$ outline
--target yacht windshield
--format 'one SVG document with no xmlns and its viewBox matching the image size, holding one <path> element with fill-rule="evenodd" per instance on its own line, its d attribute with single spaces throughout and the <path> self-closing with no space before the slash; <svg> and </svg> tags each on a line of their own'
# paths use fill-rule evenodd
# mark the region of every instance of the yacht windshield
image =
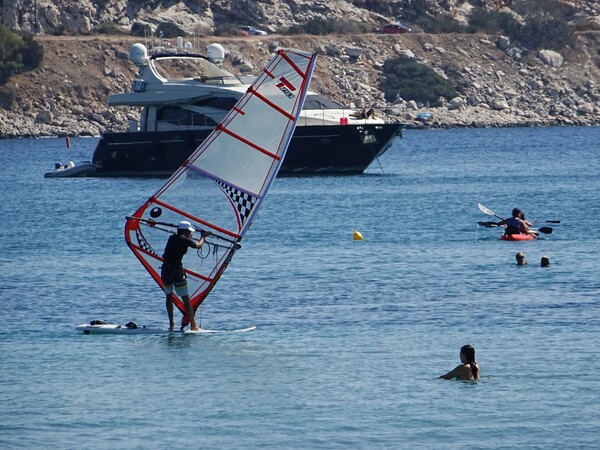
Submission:
<svg viewBox="0 0 600 450">
<path fill-rule="evenodd" d="M 238 99 L 231 97 L 211 97 L 213 98 L 204 99 L 194 103 L 195 106 L 204 107 L 208 107 L 228 111 L 233 108 L 236 103 Z"/>
<path fill-rule="evenodd" d="M 236 81 L 241 84 L 235 76 L 204 58 L 200 57 L 176 55 L 178 56 L 172 56 L 160 57 L 152 59 L 152 63 L 157 73 L 165 79 L 174 80 L 196 79 L 202 81 L 214 80 L 227 81 L 229 84 Z"/>
<path fill-rule="evenodd" d="M 319 94 L 307 94 L 305 101 L 304 107 L 303 109 L 308 110 L 312 110 L 319 109 L 317 110 L 326 109 L 346 109 L 345 106 Z"/>
</svg>

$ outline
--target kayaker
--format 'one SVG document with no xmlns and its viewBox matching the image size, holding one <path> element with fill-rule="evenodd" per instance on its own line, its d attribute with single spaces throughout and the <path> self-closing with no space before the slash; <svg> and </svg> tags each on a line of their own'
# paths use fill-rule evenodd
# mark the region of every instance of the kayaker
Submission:
<svg viewBox="0 0 600 450">
<path fill-rule="evenodd" d="M 524 212 L 521 212 L 520 217 L 521 220 L 525 222 L 525 224 L 529 227 L 531 227 L 533 224 L 526 219 Z"/>
<path fill-rule="evenodd" d="M 497 223 L 498 226 L 506 226 L 505 235 L 521 234 L 530 234 L 529 229 L 526 224 L 521 218 L 522 211 L 518 208 L 514 208 L 512 211 L 512 217 L 503 220 Z"/>
<path fill-rule="evenodd" d="M 520 266 L 529 264 L 528 263 L 528 261 L 526 260 L 523 252 L 519 252 L 515 254 L 516 264 Z"/>
<path fill-rule="evenodd" d="M 480 377 L 480 371 L 477 363 L 475 359 L 475 349 L 470 345 L 464 345 L 460 351 L 460 360 L 462 364 L 459 365 L 449 372 L 438 377 L 449 380 L 453 379 L 466 380 L 478 380 Z"/>
</svg>

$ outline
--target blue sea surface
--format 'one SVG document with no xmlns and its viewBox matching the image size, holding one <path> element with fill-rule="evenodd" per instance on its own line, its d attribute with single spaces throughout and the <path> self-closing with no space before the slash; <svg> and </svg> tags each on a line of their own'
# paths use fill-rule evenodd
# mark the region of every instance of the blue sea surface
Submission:
<svg viewBox="0 0 600 450">
<path fill-rule="evenodd" d="M 498 449 L 597 448 L 600 437 L 600 225 L 600 128 L 539 128 L 408 131 L 362 176 L 278 178 L 240 250 L 198 314 L 204 328 L 227 329 L 257 325 L 255 332 L 206 335 L 83 335 L 74 328 L 93 319 L 167 327 L 163 294 L 124 243 L 124 219 L 161 186 L 162 179 L 43 179 L 54 163 L 89 159 L 98 139 L 71 139 L 71 149 L 63 139 L 0 140 L 1 321 L 0 326 L 0 448 L 212 448 L 307 448 L 475 448 Z M 504 217 L 517 205 L 537 227 L 551 226 L 554 231 L 533 242 L 500 242 L 498 228 L 477 227 L 477 221 L 497 220 L 477 209 L 478 201 Z M 436 378 L 459 364 L 459 347 L 468 343 L 474 345 L 483 378 L 477 382 L 444 381 Z M 524 251 L 530 265 L 519 267 L 513 263 L 516 251 Z M 538 266 L 543 254 L 552 258 L 549 269 Z M 363 241 L 352 240 L 354 229 L 363 234 Z"/>
</svg>

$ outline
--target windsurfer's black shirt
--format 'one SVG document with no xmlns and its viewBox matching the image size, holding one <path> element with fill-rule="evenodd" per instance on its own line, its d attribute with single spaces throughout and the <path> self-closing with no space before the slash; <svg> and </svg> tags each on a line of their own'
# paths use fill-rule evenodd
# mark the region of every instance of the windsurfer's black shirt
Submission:
<svg viewBox="0 0 600 450">
<path fill-rule="evenodd" d="M 187 253 L 187 249 L 196 247 L 195 241 L 184 235 L 174 234 L 169 237 L 163 254 L 164 264 L 171 266 L 181 266 L 183 257 Z"/>
</svg>

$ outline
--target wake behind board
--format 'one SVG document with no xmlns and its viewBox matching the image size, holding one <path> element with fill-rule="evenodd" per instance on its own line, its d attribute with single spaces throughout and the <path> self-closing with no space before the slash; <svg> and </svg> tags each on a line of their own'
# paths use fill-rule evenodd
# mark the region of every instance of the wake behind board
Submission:
<svg viewBox="0 0 600 450">
<path fill-rule="evenodd" d="M 183 331 L 170 331 L 166 329 L 153 327 L 139 326 L 132 322 L 123 325 L 111 324 L 96 320 L 76 327 L 77 330 L 81 331 L 85 334 L 158 334 L 181 333 Z M 182 333 L 191 334 L 228 333 L 247 332 L 255 330 L 257 326 L 254 326 L 245 328 L 228 330 L 213 330 L 203 329 L 196 331 L 186 330 Z"/>
<path fill-rule="evenodd" d="M 197 331 L 189 330 L 185 330 L 184 333 L 188 334 L 217 333 L 231 333 L 248 332 L 253 331 L 256 329 L 256 325 L 251 327 L 243 328 L 239 329 L 223 330 L 217 330 L 201 329 Z"/>
</svg>

